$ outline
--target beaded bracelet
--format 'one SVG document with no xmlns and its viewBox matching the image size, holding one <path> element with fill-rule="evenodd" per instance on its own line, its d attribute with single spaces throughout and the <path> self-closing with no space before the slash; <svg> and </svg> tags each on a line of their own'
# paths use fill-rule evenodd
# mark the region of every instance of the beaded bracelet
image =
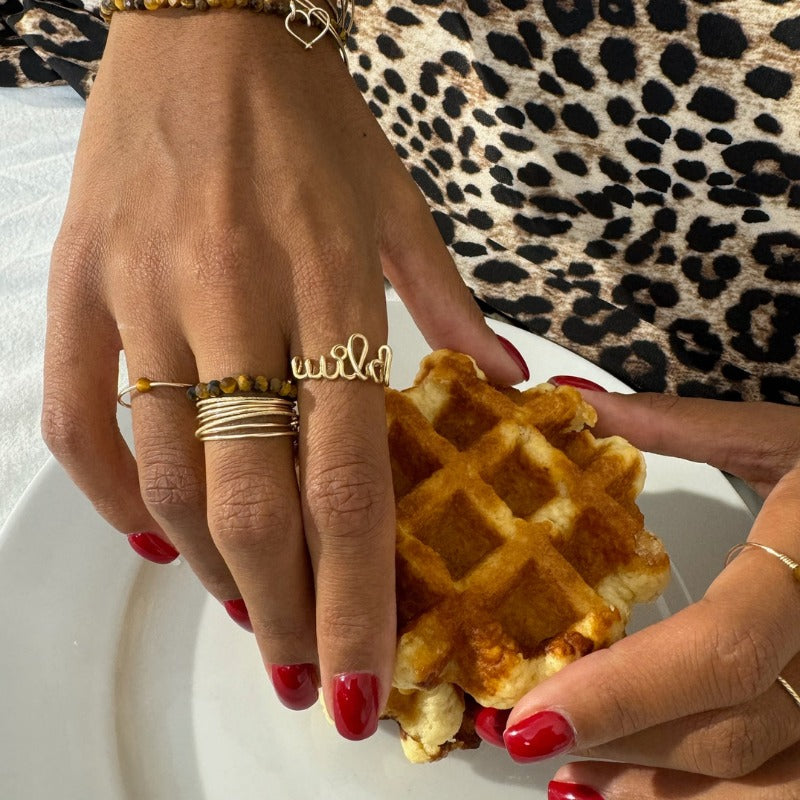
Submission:
<svg viewBox="0 0 800 800">
<path fill-rule="evenodd" d="M 313 45 L 327 33 L 331 33 L 337 42 L 343 61 L 348 64 L 346 43 L 354 23 L 354 0 L 325 0 L 328 10 L 315 5 L 307 0 L 100 0 L 100 11 L 104 20 L 109 23 L 114 12 L 136 10 L 154 11 L 163 8 L 178 7 L 190 10 L 207 11 L 213 8 L 246 8 L 257 12 L 274 13 L 284 16 L 284 22 L 287 32 L 307 49 L 311 49 Z M 304 22 L 306 27 L 315 26 L 322 30 L 309 40 L 297 32 L 297 25 L 302 31 Z"/>
</svg>

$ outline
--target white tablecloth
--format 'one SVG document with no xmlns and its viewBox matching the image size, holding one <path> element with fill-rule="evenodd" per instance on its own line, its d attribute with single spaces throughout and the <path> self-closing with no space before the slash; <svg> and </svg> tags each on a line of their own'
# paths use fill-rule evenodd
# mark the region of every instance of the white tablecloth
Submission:
<svg viewBox="0 0 800 800">
<path fill-rule="evenodd" d="M 13 506 L 48 456 L 39 432 L 42 360 L 45 324 L 46 283 L 51 247 L 59 228 L 67 199 L 73 160 L 85 104 L 69 86 L 19 89 L 0 88 L 0 382 L 0 526 L 4 522 Z"/>
</svg>

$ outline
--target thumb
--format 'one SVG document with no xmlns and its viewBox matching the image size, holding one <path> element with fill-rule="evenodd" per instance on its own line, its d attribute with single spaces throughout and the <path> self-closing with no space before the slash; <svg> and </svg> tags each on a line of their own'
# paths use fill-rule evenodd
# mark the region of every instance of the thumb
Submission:
<svg viewBox="0 0 800 800">
<path fill-rule="evenodd" d="M 766 494 L 778 480 L 796 464 L 800 453 L 800 409 L 766 402 L 740 402 L 681 397 L 651 393 L 621 394 L 581 390 L 583 396 L 598 412 L 598 423 L 593 433 L 600 436 L 621 435 L 641 450 L 709 464 L 739 477 L 755 486 L 762 494 Z"/>
<path fill-rule="evenodd" d="M 423 208 L 400 222 L 396 217 L 387 233 L 382 255 L 384 273 L 403 301 L 428 343 L 433 349 L 446 348 L 471 355 L 493 383 L 512 384 L 529 379 L 529 370 L 521 354 L 510 342 L 494 333 L 488 325 L 460 275 L 428 208 L 420 196 Z"/>
</svg>

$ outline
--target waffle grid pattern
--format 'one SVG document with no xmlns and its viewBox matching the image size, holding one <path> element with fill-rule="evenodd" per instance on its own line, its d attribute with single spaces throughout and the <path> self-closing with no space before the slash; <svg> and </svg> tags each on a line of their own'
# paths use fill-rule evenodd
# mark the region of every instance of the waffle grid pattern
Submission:
<svg viewBox="0 0 800 800">
<path fill-rule="evenodd" d="M 386 392 L 390 449 L 397 506 L 398 652 L 393 686 L 403 692 L 431 689 L 445 682 L 459 686 L 484 706 L 511 707 L 525 691 L 573 660 L 622 637 L 632 603 L 651 599 L 664 588 L 669 562 L 657 539 L 646 532 L 635 499 L 644 484 L 644 464 L 641 454 L 618 436 L 596 441 L 587 428 L 595 422 L 595 413 L 574 389 L 544 385 L 522 392 L 491 387 L 469 357 L 441 350 L 425 358 L 413 388 Z"/>
</svg>

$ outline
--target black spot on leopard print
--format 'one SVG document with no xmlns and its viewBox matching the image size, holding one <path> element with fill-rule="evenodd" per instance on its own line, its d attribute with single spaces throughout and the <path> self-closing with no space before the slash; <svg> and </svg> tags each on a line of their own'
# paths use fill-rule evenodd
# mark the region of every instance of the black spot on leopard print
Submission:
<svg viewBox="0 0 800 800">
<path fill-rule="evenodd" d="M 687 108 L 703 118 L 713 122 L 721 123 L 728 122 L 734 119 L 736 110 L 736 101 L 725 92 L 714 87 L 702 86 L 696 90 Z"/>
<path fill-rule="evenodd" d="M 634 6 L 632 0 L 600 0 L 599 5 L 599 12 L 601 17 L 610 24 L 627 28 L 635 26 L 636 22 L 636 15 Z"/>
<path fill-rule="evenodd" d="M 587 90 L 591 89 L 595 84 L 595 80 L 592 72 L 585 67 L 581 62 L 579 54 L 571 48 L 566 47 L 560 49 L 553 53 L 552 59 L 557 75 L 564 80 Z"/>
<path fill-rule="evenodd" d="M 741 264 L 735 256 L 722 254 L 709 261 L 697 256 L 688 256 L 682 260 L 681 265 L 683 274 L 697 285 L 698 296 L 706 300 L 715 299 L 727 288 L 731 280 L 740 274 Z"/>
<path fill-rule="evenodd" d="M 600 48 L 600 62 L 605 69 L 609 79 L 617 83 L 621 84 L 636 77 L 637 62 L 635 44 L 628 38 L 607 37 L 603 41 Z"/>
<path fill-rule="evenodd" d="M 780 99 L 786 96 L 792 89 L 792 79 L 789 73 L 763 65 L 747 73 L 745 80 L 745 85 L 761 97 L 772 99 Z"/>
<path fill-rule="evenodd" d="M 556 31 L 563 37 L 569 37 L 584 30 L 594 18 L 594 12 L 592 0 L 571 0 L 571 2 L 564 2 L 560 0 L 544 0 L 543 5 L 546 13 Z"/>
<path fill-rule="evenodd" d="M 795 51 L 800 50 L 800 17 L 783 20 L 777 24 L 771 33 L 772 38 L 784 45 Z"/>
<path fill-rule="evenodd" d="M 785 231 L 759 235 L 755 245 L 752 250 L 752 255 L 758 263 L 767 266 L 765 276 L 771 280 L 791 282 L 796 281 L 800 270 L 800 236 L 791 232 Z"/>
<path fill-rule="evenodd" d="M 658 30 L 670 33 L 681 31 L 685 29 L 688 23 L 686 3 L 681 0 L 649 0 L 647 10 L 650 21 Z"/>
<path fill-rule="evenodd" d="M 606 109 L 610 119 L 615 125 L 622 126 L 629 126 L 635 115 L 635 111 L 629 102 L 623 97 L 615 97 L 608 102 Z"/>
<path fill-rule="evenodd" d="M 754 118 L 754 124 L 762 131 L 776 135 L 782 133 L 783 129 L 779 121 L 771 115 L 766 113 L 763 113 Z"/>
<path fill-rule="evenodd" d="M 747 39 L 739 23 L 730 17 L 720 13 L 707 13 L 700 16 L 697 27 L 697 34 L 701 50 L 704 55 L 714 58 L 739 59 L 748 47 Z"/>
<path fill-rule="evenodd" d="M 697 68 L 697 62 L 691 50 L 680 42 L 672 42 L 663 51 L 659 62 L 662 72 L 674 85 L 681 86 L 687 84 L 694 74 Z"/>
<path fill-rule="evenodd" d="M 788 362 L 797 352 L 797 339 L 800 332 L 800 297 L 763 290 L 749 290 L 742 294 L 738 303 L 731 307 L 725 316 L 730 329 L 739 333 L 731 338 L 731 345 L 749 359 L 758 362 Z"/>
</svg>

